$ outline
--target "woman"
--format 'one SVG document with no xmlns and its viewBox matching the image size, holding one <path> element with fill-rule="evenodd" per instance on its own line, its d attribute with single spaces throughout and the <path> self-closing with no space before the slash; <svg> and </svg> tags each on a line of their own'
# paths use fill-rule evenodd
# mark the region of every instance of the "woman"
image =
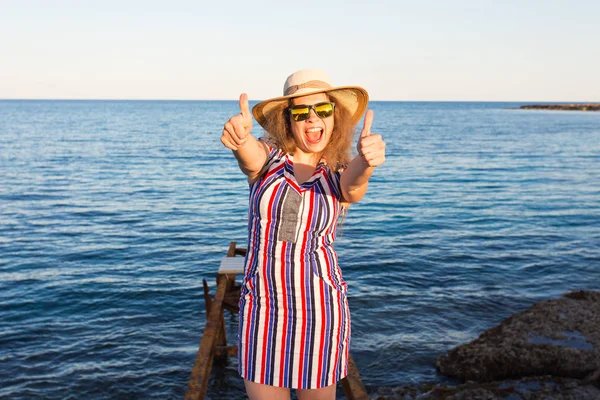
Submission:
<svg viewBox="0 0 600 400">
<path fill-rule="evenodd" d="M 274 400 L 290 398 L 290 388 L 296 388 L 298 400 L 335 399 L 336 382 L 346 376 L 350 335 L 350 319 L 346 297 L 346 284 L 342 278 L 333 246 L 338 218 L 350 204 L 359 201 L 365 194 L 374 168 L 385 162 L 385 144 L 380 135 L 371 135 L 372 111 L 367 111 L 357 147 L 358 155 L 351 160 L 349 156 L 354 128 L 367 108 L 368 94 L 364 89 L 354 86 L 332 87 L 326 74 L 317 70 L 302 70 L 289 76 L 285 83 L 283 96 L 259 102 L 252 110 L 252 114 L 268 135 L 258 140 L 251 135 L 252 121 L 246 93 L 240 96 L 240 113 L 225 123 L 221 141 L 235 156 L 243 173 L 247 175 L 250 188 L 249 221 L 249 237 L 244 276 L 240 298 L 240 320 L 238 340 L 239 371 L 251 400 L 265 399 Z"/>
</svg>

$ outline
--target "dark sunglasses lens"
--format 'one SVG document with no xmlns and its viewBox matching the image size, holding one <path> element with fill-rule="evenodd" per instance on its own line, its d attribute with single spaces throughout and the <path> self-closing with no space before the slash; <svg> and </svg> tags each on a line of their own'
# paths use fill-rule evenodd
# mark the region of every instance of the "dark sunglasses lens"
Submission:
<svg viewBox="0 0 600 400">
<path fill-rule="evenodd" d="M 292 117 L 295 121 L 302 121 L 307 119 L 309 115 L 311 109 L 307 106 L 303 106 L 305 107 L 296 108 L 292 108 L 290 109 L 290 113 Z"/>
<path fill-rule="evenodd" d="M 316 113 L 320 118 L 324 118 L 328 117 L 332 115 L 334 110 L 334 107 L 332 103 L 321 103 L 314 106 L 314 108 Z"/>
<path fill-rule="evenodd" d="M 302 105 L 294 106 L 289 109 L 292 117 L 295 121 L 303 121 L 309 118 L 310 110 L 314 109 L 316 114 L 321 118 L 326 118 L 332 115 L 334 111 L 334 104 L 330 102 L 325 102 L 312 105 Z"/>
</svg>

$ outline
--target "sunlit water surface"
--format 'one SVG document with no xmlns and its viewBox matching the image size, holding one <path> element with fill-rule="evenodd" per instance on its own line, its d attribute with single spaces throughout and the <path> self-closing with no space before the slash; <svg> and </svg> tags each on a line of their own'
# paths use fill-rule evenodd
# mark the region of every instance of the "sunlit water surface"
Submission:
<svg viewBox="0 0 600 400">
<path fill-rule="evenodd" d="M 214 274 L 231 240 L 245 246 L 248 187 L 231 154 L 220 144 L 220 132 L 226 119 L 239 111 L 236 102 L 116 101 L 0 101 L 0 398 L 21 399 L 174 399 L 183 398 L 205 322 L 202 279 L 207 278 L 214 293 Z M 573 289 L 600 289 L 600 113 L 523 111 L 508 103 L 430 103 L 372 102 L 375 118 L 372 131 L 383 135 L 387 143 L 387 162 L 374 173 L 366 198 L 352 207 L 335 244 L 349 291 L 352 320 L 351 352 L 370 393 L 381 387 L 440 380 L 433 366 L 437 357 L 537 301 L 554 297 Z M 245 398 L 234 357 L 225 365 L 212 370 L 209 399 Z M 229 342 L 235 342 L 237 316 L 227 314 Z M 254 135 L 262 134 L 255 123 Z"/>
</svg>

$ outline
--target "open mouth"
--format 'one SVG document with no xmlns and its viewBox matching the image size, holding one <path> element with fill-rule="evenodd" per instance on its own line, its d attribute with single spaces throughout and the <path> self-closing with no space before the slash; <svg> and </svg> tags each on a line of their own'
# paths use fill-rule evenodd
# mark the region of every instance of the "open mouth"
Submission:
<svg viewBox="0 0 600 400">
<path fill-rule="evenodd" d="M 323 136 L 323 129 L 321 128 L 311 128 L 305 131 L 305 136 L 308 142 L 312 144 L 318 144 L 321 140 Z"/>
</svg>

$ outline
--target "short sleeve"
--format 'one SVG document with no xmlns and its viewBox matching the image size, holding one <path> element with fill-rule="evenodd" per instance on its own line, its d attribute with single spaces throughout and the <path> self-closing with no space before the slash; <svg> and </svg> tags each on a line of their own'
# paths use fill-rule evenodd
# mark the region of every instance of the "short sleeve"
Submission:
<svg viewBox="0 0 600 400">
<path fill-rule="evenodd" d="M 273 158 L 277 153 L 278 152 L 274 142 L 271 138 L 263 136 L 258 139 L 258 141 L 264 143 L 267 147 L 269 152 L 267 160 L 267 164 L 270 160 L 274 159 Z"/>
<path fill-rule="evenodd" d="M 265 137 L 259 137 L 258 141 L 266 145 L 267 151 L 268 149 L 268 154 L 267 159 L 262 169 L 257 178 L 249 182 L 250 185 L 260 180 L 260 176 L 261 177 L 270 169 L 274 162 L 275 162 L 283 155 L 282 151 L 277 148 L 274 142 L 271 138 Z"/>
<path fill-rule="evenodd" d="M 342 202 L 343 198 L 343 197 L 341 189 L 341 175 L 346 169 L 346 167 L 342 167 L 336 171 L 330 171 L 328 175 L 331 183 L 331 186 L 334 192 L 335 197 Z"/>
</svg>

